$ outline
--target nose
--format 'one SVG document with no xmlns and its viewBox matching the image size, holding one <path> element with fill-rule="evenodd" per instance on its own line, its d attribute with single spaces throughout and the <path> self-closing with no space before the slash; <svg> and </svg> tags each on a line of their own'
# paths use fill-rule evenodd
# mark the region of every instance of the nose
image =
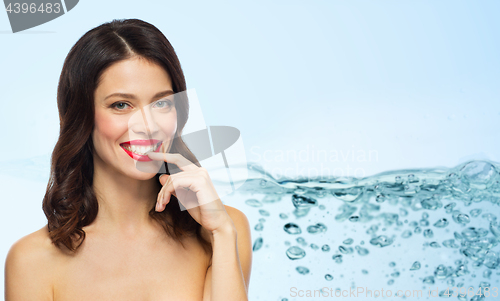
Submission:
<svg viewBox="0 0 500 301">
<path fill-rule="evenodd" d="M 144 137 L 151 138 L 159 131 L 159 127 L 156 121 L 154 116 L 151 112 L 150 106 L 144 106 L 131 117 L 129 121 L 129 130 L 136 134 Z"/>
</svg>

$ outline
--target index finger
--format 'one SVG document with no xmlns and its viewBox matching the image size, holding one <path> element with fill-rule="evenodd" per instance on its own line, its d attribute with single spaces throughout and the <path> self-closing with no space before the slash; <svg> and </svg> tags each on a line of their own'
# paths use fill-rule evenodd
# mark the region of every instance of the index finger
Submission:
<svg viewBox="0 0 500 301">
<path fill-rule="evenodd" d="M 147 154 L 149 158 L 153 159 L 151 160 L 163 161 L 168 163 L 172 163 L 178 166 L 181 170 L 186 171 L 194 170 L 198 169 L 198 166 L 197 166 L 187 159 L 180 154 L 176 153 L 177 154 L 167 153 L 162 153 L 148 152 Z"/>
</svg>

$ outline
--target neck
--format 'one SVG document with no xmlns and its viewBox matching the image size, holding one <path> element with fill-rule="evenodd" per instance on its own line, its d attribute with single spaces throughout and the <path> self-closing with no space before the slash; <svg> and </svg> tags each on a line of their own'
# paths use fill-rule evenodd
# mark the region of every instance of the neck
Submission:
<svg viewBox="0 0 500 301">
<path fill-rule="evenodd" d="M 102 168 L 101 164 L 94 164 L 94 168 L 93 187 L 98 201 L 99 207 L 98 214 L 94 222 L 100 229 L 109 230 L 116 234 L 128 237 L 139 237 L 154 226 L 154 222 L 149 215 L 149 211 L 155 206 L 158 193 L 161 186 L 155 177 L 148 180 L 138 180 L 126 176 L 113 170 Z"/>
</svg>

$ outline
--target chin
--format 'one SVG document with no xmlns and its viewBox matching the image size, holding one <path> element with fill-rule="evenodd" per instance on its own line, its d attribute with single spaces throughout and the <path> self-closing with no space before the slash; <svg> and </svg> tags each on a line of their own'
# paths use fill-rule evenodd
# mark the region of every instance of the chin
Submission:
<svg viewBox="0 0 500 301">
<path fill-rule="evenodd" d="M 149 173 L 150 172 L 144 172 L 136 170 L 125 174 L 128 176 L 133 179 L 138 180 L 149 180 L 156 176 L 157 172 L 153 172 Z"/>
<path fill-rule="evenodd" d="M 137 161 L 135 163 L 135 167 L 138 172 L 145 175 L 152 175 L 151 177 L 155 175 L 161 171 L 164 162 L 162 161 L 151 161 L 147 162 Z"/>
</svg>

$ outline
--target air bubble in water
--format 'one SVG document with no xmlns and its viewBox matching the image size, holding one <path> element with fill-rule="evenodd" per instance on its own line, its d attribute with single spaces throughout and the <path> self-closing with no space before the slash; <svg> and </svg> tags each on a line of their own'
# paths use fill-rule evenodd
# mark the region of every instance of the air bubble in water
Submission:
<svg viewBox="0 0 500 301">
<path fill-rule="evenodd" d="M 285 232 L 289 233 L 287 234 L 296 235 L 301 234 L 302 232 L 300 228 L 297 224 L 293 223 L 290 222 L 290 223 L 285 224 L 284 227 Z"/>
<path fill-rule="evenodd" d="M 246 204 L 252 207 L 262 207 L 262 203 L 256 199 L 249 199 L 245 201 L 245 205 Z"/>
<path fill-rule="evenodd" d="M 305 275 L 309 273 L 309 269 L 307 267 L 299 266 L 297 267 L 296 268 L 297 272 L 299 272 L 299 274 Z"/>
<path fill-rule="evenodd" d="M 365 256 L 369 254 L 369 250 L 365 248 L 359 246 L 355 246 L 356 251 L 357 251 L 360 256 Z"/>
<path fill-rule="evenodd" d="M 491 274 L 492 274 L 491 270 L 485 270 L 483 273 L 483 277 L 487 279 L 490 279 Z"/>
<path fill-rule="evenodd" d="M 275 203 L 281 201 L 281 199 L 282 197 L 278 195 L 267 195 L 262 199 L 262 203 Z"/>
<path fill-rule="evenodd" d="M 345 239 L 343 242 L 343 244 L 347 245 L 351 245 L 352 244 L 354 240 L 351 238 L 347 238 L 349 239 Z"/>
<path fill-rule="evenodd" d="M 442 207 L 442 203 L 440 201 L 433 198 L 428 198 L 423 200 L 422 199 L 421 204 L 422 208 L 430 210 L 437 210 L 437 209 Z"/>
<path fill-rule="evenodd" d="M 482 215 L 482 218 L 486 219 L 491 222 L 493 222 L 497 220 L 497 217 L 494 215 L 490 213 L 486 213 Z"/>
<path fill-rule="evenodd" d="M 307 244 L 304 238 L 300 237 L 299 237 L 295 239 L 297 240 L 296 241 L 301 244 L 301 245 L 306 246 Z"/>
<path fill-rule="evenodd" d="M 447 247 L 448 248 L 459 248 L 459 246 L 455 244 L 455 240 L 453 239 L 448 239 L 450 240 L 446 240 L 442 242 L 443 246 Z"/>
<path fill-rule="evenodd" d="M 469 241 L 475 240 L 481 236 L 481 233 L 478 228 L 477 230 L 475 227 L 469 227 L 462 231 L 462 237 Z"/>
<path fill-rule="evenodd" d="M 492 183 L 495 178 L 498 174 L 494 166 L 487 162 L 483 161 L 471 161 L 463 166 L 460 170 L 461 172 L 463 181 L 467 183 L 472 187 L 479 189 L 485 189 L 488 185 Z"/>
<path fill-rule="evenodd" d="M 423 234 L 425 238 L 433 238 L 434 235 L 432 230 L 431 229 L 428 229 L 424 230 Z"/>
<path fill-rule="evenodd" d="M 293 215 L 294 214 L 296 218 L 298 218 L 306 216 L 309 212 L 310 208 L 298 208 L 293 211 Z"/>
<path fill-rule="evenodd" d="M 257 251 L 258 250 L 262 247 L 263 243 L 263 239 L 260 237 L 256 239 L 253 245 L 253 251 Z"/>
<path fill-rule="evenodd" d="M 430 245 L 431 247 L 436 248 L 440 248 L 440 246 L 438 242 L 431 242 Z"/>
<path fill-rule="evenodd" d="M 484 261 L 483 264 L 490 269 L 496 269 L 498 266 L 500 262 L 500 260 L 496 252 L 489 250 L 484 257 Z"/>
<path fill-rule="evenodd" d="M 322 251 L 326 252 L 330 251 L 330 249 L 329 245 L 325 244 L 326 245 L 323 245 L 321 249 L 322 249 Z"/>
<path fill-rule="evenodd" d="M 388 237 L 384 235 L 380 235 L 380 236 L 373 238 L 370 241 L 371 244 L 376 246 L 379 247 L 384 247 L 388 246 L 393 243 L 393 239 L 389 238 Z"/>
<path fill-rule="evenodd" d="M 329 281 L 333 280 L 333 276 L 329 274 L 326 274 L 325 277 L 326 280 Z"/>
<path fill-rule="evenodd" d="M 445 279 L 448 275 L 448 271 L 446 267 L 442 264 L 438 266 L 434 272 L 434 276 L 438 279 Z"/>
<path fill-rule="evenodd" d="M 262 231 L 264 226 L 262 223 L 258 223 L 255 227 L 254 229 L 257 231 Z"/>
<path fill-rule="evenodd" d="M 344 254 L 352 254 L 354 250 L 353 249 L 352 247 L 339 246 L 339 251 Z"/>
<path fill-rule="evenodd" d="M 492 234 L 496 237 L 500 237 L 500 227 L 497 222 L 490 222 L 490 230 Z"/>
<path fill-rule="evenodd" d="M 341 212 L 341 213 L 335 216 L 335 220 L 339 222 L 340 222 L 350 217 L 357 209 L 357 207 L 346 204 L 344 204 L 340 206 L 339 209 Z"/>
<path fill-rule="evenodd" d="M 270 213 L 267 211 L 263 209 L 260 209 L 259 212 L 262 216 L 270 216 Z"/>
<path fill-rule="evenodd" d="M 421 226 L 425 227 L 429 225 L 429 221 L 425 219 L 421 219 L 423 220 L 420 220 L 420 226 Z"/>
<path fill-rule="evenodd" d="M 284 214 L 285 213 L 280 213 L 280 215 L 279 215 L 281 219 L 285 219 L 288 218 L 288 215 Z"/>
<path fill-rule="evenodd" d="M 326 232 L 327 228 L 323 223 L 316 223 L 318 224 L 308 226 L 307 229 L 308 232 L 312 234 L 321 233 Z"/>
<path fill-rule="evenodd" d="M 376 234 L 376 231 L 378 231 L 378 226 L 376 225 L 372 225 L 366 232 L 367 234 L 374 235 Z"/>
<path fill-rule="evenodd" d="M 351 216 L 350 218 L 349 216 L 349 221 L 354 222 L 358 222 L 359 220 L 359 216 Z"/>
<path fill-rule="evenodd" d="M 432 285 L 435 284 L 434 276 L 428 276 L 424 278 L 423 281 L 424 283 Z"/>
<path fill-rule="evenodd" d="M 342 264 L 342 255 L 338 254 L 334 255 L 333 254 L 332 258 L 335 262 L 340 264 L 341 262 Z"/>
<path fill-rule="evenodd" d="M 301 195 L 295 194 L 292 197 L 292 202 L 296 209 L 297 208 L 298 209 L 309 208 L 313 206 L 317 206 L 318 205 L 317 200 L 316 200 L 312 198 Z"/>
<path fill-rule="evenodd" d="M 468 215 L 467 214 L 463 214 L 459 211 L 458 210 L 454 210 L 452 214 L 452 217 L 455 222 L 462 225 L 465 225 L 470 222 L 470 219 Z"/>
<path fill-rule="evenodd" d="M 457 203 L 453 202 L 448 204 L 443 208 L 445 209 L 447 213 L 451 213 L 451 212 L 456 205 L 456 204 Z"/>
<path fill-rule="evenodd" d="M 361 196 L 363 192 L 363 188 L 359 187 L 351 187 L 353 188 L 345 189 L 333 190 L 332 193 L 335 197 L 344 201 L 349 202 L 353 202 Z"/>
<path fill-rule="evenodd" d="M 413 174 L 409 174 L 408 177 L 408 182 L 411 183 L 415 183 L 419 181 L 419 179 Z"/>
<path fill-rule="evenodd" d="M 412 265 L 410 269 L 411 270 L 419 270 L 421 267 L 421 265 L 419 261 L 415 261 Z"/>
<path fill-rule="evenodd" d="M 401 235 L 402 238 L 408 238 L 412 236 L 412 232 L 409 230 L 405 230 Z"/>
<path fill-rule="evenodd" d="M 296 246 L 293 246 L 287 249 L 286 254 L 287 255 L 289 259 L 294 260 L 302 259 L 306 255 L 305 251 L 301 248 Z"/>
<path fill-rule="evenodd" d="M 449 223 L 446 218 L 442 218 L 435 223 L 434 224 L 435 227 L 439 228 L 443 228 L 447 226 L 448 226 Z"/>
<path fill-rule="evenodd" d="M 482 213 L 482 209 L 474 209 L 470 211 L 471 218 L 472 217 L 477 217 Z"/>
</svg>

